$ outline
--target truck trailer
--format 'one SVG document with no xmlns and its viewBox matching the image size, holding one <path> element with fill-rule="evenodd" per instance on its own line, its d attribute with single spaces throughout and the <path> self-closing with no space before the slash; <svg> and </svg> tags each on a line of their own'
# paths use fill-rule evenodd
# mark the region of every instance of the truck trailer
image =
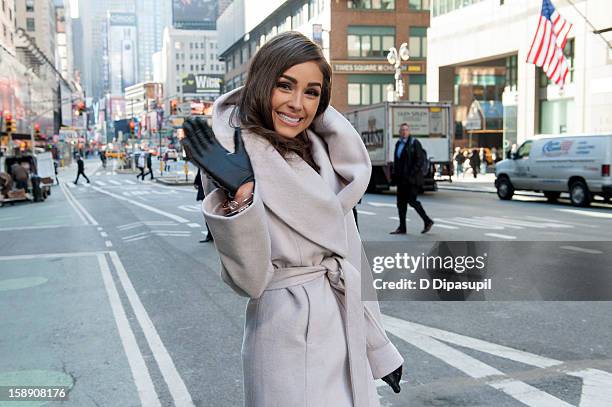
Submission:
<svg viewBox="0 0 612 407">
<path fill-rule="evenodd" d="M 395 145 L 399 138 L 399 128 L 402 123 L 408 123 L 410 127 L 412 136 L 417 137 L 426 151 L 430 164 L 430 170 L 425 178 L 423 190 L 436 190 L 437 186 L 434 178 L 435 172 L 434 168 L 444 169 L 450 176 L 451 162 L 451 145 L 454 128 L 452 117 L 452 107 L 450 103 L 424 102 L 383 102 L 346 112 L 345 116 L 359 133 L 368 151 L 372 166 L 372 175 L 368 188 L 368 192 L 374 192 L 388 190 L 391 184 L 391 178 Z"/>
</svg>

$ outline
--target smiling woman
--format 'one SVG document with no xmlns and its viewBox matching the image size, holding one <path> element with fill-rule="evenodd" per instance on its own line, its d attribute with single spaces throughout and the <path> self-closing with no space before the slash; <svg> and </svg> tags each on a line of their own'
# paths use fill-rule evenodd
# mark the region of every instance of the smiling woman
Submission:
<svg viewBox="0 0 612 407">
<path fill-rule="evenodd" d="M 288 32 L 273 38 L 260 49 L 252 61 L 245 86 L 219 98 L 214 105 L 212 130 L 202 121 L 187 119 L 185 126 L 185 145 L 192 160 L 221 187 L 206 195 L 202 207 L 220 258 L 222 279 L 238 294 L 248 297 L 242 354 L 244 377 L 245 403 L 247 407 L 292 406 L 379 407 L 374 379 L 382 378 L 398 393 L 403 360 L 382 327 L 378 302 L 361 300 L 361 284 L 372 285 L 371 269 L 361 261 L 362 245 L 351 210 L 362 196 L 370 180 L 371 166 L 367 151 L 359 135 L 346 119 L 330 106 L 331 71 L 318 46 L 300 33 Z"/>
</svg>

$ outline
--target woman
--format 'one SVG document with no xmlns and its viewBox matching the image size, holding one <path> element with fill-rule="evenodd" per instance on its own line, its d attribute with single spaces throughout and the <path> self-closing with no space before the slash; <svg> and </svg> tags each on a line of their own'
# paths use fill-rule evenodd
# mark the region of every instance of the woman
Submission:
<svg viewBox="0 0 612 407">
<path fill-rule="evenodd" d="M 214 105 L 212 132 L 203 121 L 186 120 L 184 144 L 194 162 L 209 174 L 219 188 L 207 195 L 203 203 L 203 210 L 221 260 L 222 278 L 239 294 L 249 297 L 242 352 L 244 376 L 245 405 L 258 407 L 289 406 L 379 406 L 373 378 L 382 378 L 398 393 L 403 359 L 387 337 L 381 324 L 378 302 L 361 300 L 361 278 L 366 285 L 372 279 L 369 266 L 362 267 L 362 247 L 351 210 L 365 192 L 371 171 L 368 154 L 358 134 L 342 116 L 329 106 L 331 71 L 319 47 L 301 34 L 289 32 L 277 36 L 264 45 L 253 58 L 244 87 L 221 97 Z"/>
</svg>

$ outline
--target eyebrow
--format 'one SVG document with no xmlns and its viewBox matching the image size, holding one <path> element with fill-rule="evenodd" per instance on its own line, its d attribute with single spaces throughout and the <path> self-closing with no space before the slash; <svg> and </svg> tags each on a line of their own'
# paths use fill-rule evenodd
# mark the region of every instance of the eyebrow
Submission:
<svg viewBox="0 0 612 407">
<path fill-rule="evenodd" d="M 294 84 L 297 84 L 298 80 L 292 77 L 284 74 L 282 74 L 281 77 L 286 79 L 290 81 Z M 306 86 L 318 86 L 322 88 L 322 87 L 321 83 L 317 82 L 311 82 Z"/>
</svg>

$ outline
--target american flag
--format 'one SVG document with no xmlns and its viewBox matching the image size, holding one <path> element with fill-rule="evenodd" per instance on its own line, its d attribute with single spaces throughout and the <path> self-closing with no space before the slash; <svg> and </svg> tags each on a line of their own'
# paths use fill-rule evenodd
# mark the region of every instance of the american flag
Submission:
<svg viewBox="0 0 612 407">
<path fill-rule="evenodd" d="M 543 0 L 538 26 L 527 57 L 527 62 L 542 68 L 550 80 L 563 87 L 569 71 L 568 65 L 563 52 L 572 24 L 565 20 L 555 9 L 550 0 Z"/>
</svg>

